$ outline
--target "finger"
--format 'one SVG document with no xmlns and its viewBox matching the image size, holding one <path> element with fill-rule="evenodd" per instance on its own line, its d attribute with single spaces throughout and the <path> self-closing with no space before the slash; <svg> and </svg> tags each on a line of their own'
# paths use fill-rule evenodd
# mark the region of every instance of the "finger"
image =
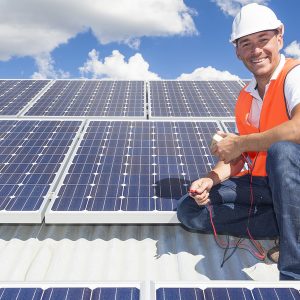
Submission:
<svg viewBox="0 0 300 300">
<path fill-rule="evenodd" d="M 205 193 L 207 194 L 200 199 L 199 198 L 198 196 L 196 199 L 196 201 L 198 205 L 205 205 L 207 202 L 209 198 L 209 193 Z"/>
<path fill-rule="evenodd" d="M 208 197 L 202 200 L 203 201 L 198 201 L 198 203 L 196 203 L 200 206 L 203 206 L 209 204 L 210 202 L 210 198 Z"/>
<path fill-rule="evenodd" d="M 202 206 L 210 204 L 210 199 L 209 198 L 204 202 L 203 201 Z"/>
<path fill-rule="evenodd" d="M 200 194 L 206 189 L 205 185 L 206 184 L 201 181 L 197 181 L 195 182 L 190 186 L 189 190 L 191 193 Z"/>
<path fill-rule="evenodd" d="M 222 131 L 217 131 L 217 134 L 223 137 L 223 138 L 227 136 L 227 133 L 226 133 Z"/>
</svg>

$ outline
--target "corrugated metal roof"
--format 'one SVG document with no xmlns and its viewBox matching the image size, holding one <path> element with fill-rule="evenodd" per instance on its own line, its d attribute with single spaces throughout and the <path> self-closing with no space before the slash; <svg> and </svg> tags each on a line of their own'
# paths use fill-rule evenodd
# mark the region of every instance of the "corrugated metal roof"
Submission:
<svg viewBox="0 0 300 300">
<path fill-rule="evenodd" d="M 220 267 L 224 251 L 217 246 L 212 235 L 189 232 L 179 225 L 48 225 L 44 224 L 38 225 L 0 225 L 0 281 L 133 281 L 142 281 L 146 280 L 159 281 L 194 281 L 217 280 L 247 280 L 274 281 L 278 280 L 278 270 L 275 264 L 260 262 L 247 251 L 238 249 L 222 268 Z M 267 249 L 273 246 L 273 241 L 262 241 L 262 245 Z"/>
</svg>

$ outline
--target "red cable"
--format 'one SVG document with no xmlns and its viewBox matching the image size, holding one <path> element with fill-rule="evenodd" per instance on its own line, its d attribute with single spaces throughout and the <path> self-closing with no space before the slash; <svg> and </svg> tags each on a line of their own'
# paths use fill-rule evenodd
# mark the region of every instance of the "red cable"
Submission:
<svg viewBox="0 0 300 300">
<path fill-rule="evenodd" d="M 254 201 L 254 198 L 252 185 L 253 173 L 254 166 L 258 155 L 258 152 L 254 160 L 254 165 L 250 166 L 248 165 L 248 169 L 250 167 L 250 206 L 248 216 L 247 232 L 251 242 L 259 253 L 255 252 L 256 255 L 255 256 L 261 260 L 263 260 L 266 258 L 266 254 L 263 248 L 260 243 L 255 240 L 252 236 L 250 232 L 249 226 L 252 209 Z"/>
<path fill-rule="evenodd" d="M 212 212 L 212 207 L 209 203 L 207 206 L 209 212 L 211 225 L 212 225 L 213 231 L 214 236 L 215 240 L 219 247 L 224 248 L 228 248 L 237 247 L 240 249 L 248 250 L 255 257 L 260 260 L 264 260 L 266 256 L 265 252 L 263 248 L 259 242 L 255 240 L 254 239 L 251 234 L 249 228 L 249 223 L 251 215 L 252 207 L 254 202 L 254 198 L 252 186 L 252 176 L 253 178 L 252 171 L 253 171 L 256 160 L 258 153 L 256 156 L 254 162 L 254 164 L 252 164 L 248 157 L 246 157 L 243 153 L 242 155 L 243 157 L 246 164 L 247 164 L 250 175 L 250 206 L 248 214 L 248 221 L 247 228 L 246 230 L 250 241 L 257 251 L 253 250 L 247 245 L 243 243 L 239 243 L 239 242 L 231 244 L 231 243 L 224 244 L 219 238 L 213 221 Z M 197 194 L 196 190 L 189 190 L 189 192 L 193 194 Z"/>
</svg>

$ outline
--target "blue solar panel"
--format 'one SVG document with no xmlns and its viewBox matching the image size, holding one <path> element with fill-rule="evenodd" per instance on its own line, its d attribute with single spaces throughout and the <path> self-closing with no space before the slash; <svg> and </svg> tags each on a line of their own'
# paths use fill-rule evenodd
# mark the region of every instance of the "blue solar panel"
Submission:
<svg viewBox="0 0 300 300">
<path fill-rule="evenodd" d="M 291 288 L 256 288 L 252 290 L 252 291 L 254 298 L 258 300 L 299 300 L 300 298 L 300 294 L 298 290 Z"/>
<path fill-rule="evenodd" d="M 49 80 L 2 80 L 0 83 L 0 115 L 17 115 L 49 82 Z"/>
<path fill-rule="evenodd" d="M 91 290 L 87 288 L 50 288 L 46 290 L 45 289 L 42 299 L 45 300 L 57 300 L 61 299 L 68 300 L 90 300 L 91 298 Z"/>
<path fill-rule="evenodd" d="M 220 128 L 217 122 L 104 122 L 92 121 L 89 125 L 75 156 L 70 164 L 62 185 L 51 208 L 52 212 L 76 212 L 81 211 L 86 218 L 85 221 L 89 221 L 87 212 L 116 211 L 175 211 L 178 200 L 185 194 L 190 183 L 208 172 L 216 161 L 210 154 L 209 147 L 212 135 Z M 67 218 L 63 217 L 61 221 L 66 222 Z M 97 221 L 101 224 L 101 217 Z"/>
<path fill-rule="evenodd" d="M 11 300 L 15 299 L 22 300 L 62 300 L 60 299 L 69 300 L 139 300 L 140 296 L 138 295 L 140 294 L 139 289 L 135 288 L 128 287 L 120 288 L 110 288 L 106 287 L 91 289 L 87 288 L 69 287 L 55 287 L 53 288 L 49 288 L 44 290 L 40 288 L 0 288 L 0 300 Z"/>
<path fill-rule="evenodd" d="M 205 300 L 203 292 L 203 290 L 198 288 L 161 288 L 156 290 L 156 300 Z"/>
<path fill-rule="evenodd" d="M 149 95 L 151 107 L 151 116 L 156 117 L 232 117 L 234 114 L 235 103 L 242 86 L 238 81 L 150 81 Z"/>
<path fill-rule="evenodd" d="M 205 298 L 207 300 L 213 300 L 217 299 L 228 300 L 243 300 L 241 299 L 248 300 L 252 300 L 253 298 L 251 293 L 250 290 L 243 288 L 208 288 L 204 290 Z"/>
<path fill-rule="evenodd" d="M 43 294 L 43 290 L 40 288 L 0 288 L 0 300 L 11 300 L 15 299 L 24 300 L 37 300 L 41 299 Z"/>
<path fill-rule="evenodd" d="M 145 96 L 144 81 L 125 81 L 77 80 L 59 80 L 54 83 L 41 97 L 25 115 L 40 116 L 99 116 L 103 117 L 112 116 L 125 117 L 129 116 L 134 117 L 144 117 Z"/>
<path fill-rule="evenodd" d="M 81 122 L 73 121 L 6 121 L 2 120 L 0 123 L 0 221 L 14 222 L 15 214 L 9 215 L 8 212 L 15 212 L 24 213 L 32 211 L 39 211 L 44 202 L 50 187 L 80 126 Z M 20 221 L 18 216 L 15 221 Z"/>
<path fill-rule="evenodd" d="M 111 300 L 109 299 L 116 300 L 139 300 L 140 296 L 140 291 L 136 288 L 96 288 L 93 292 L 91 300 Z"/>
<path fill-rule="evenodd" d="M 236 133 L 237 130 L 235 121 L 222 121 L 222 122 L 225 126 L 227 131 L 232 133 Z"/>
<path fill-rule="evenodd" d="M 227 288 L 221 287 L 201 289 L 199 288 L 170 288 L 160 288 L 156 290 L 156 300 L 199 300 L 203 299 L 208 300 L 214 300 L 218 299 L 227 300 L 292 300 L 296 300 L 300 299 L 300 295 L 299 291 L 293 288 L 255 288 L 252 290 L 245 288 Z"/>
</svg>

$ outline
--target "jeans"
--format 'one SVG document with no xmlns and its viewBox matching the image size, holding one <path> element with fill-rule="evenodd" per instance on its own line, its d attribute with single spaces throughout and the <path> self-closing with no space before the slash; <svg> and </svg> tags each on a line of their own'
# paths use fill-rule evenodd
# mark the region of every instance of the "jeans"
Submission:
<svg viewBox="0 0 300 300">
<path fill-rule="evenodd" d="M 268 151 L 267 162 L 267 169 L 268 177 L 263 177 L 253 176 L 251 186 L 250 183 L 251 175 L 246 175 L 239 177 L 234 177 L 219 184 L 213 187 L 210 192 L 210 205 L 214 225 L 218 234 L 227 234 L 242 237 L 248 237 L 247 232 L 247 226 L 252 236 L 257 239 L 279 237 L 280 243 L 280 253 L 278 266 L 282 279 L 286 276 L 300 280 L 300 145 L 289 142 L 278 142 L 271 145 Z M 208 206 L 198 206 L 194 199 L 187 195 L 178 202 L 177 215 L 180 222 L 188 228 L 208 233 L 213 233 Z M 253 203 L 251 213 L 250 210 L 250 202 L 253 198 Z"/>
</svg>

